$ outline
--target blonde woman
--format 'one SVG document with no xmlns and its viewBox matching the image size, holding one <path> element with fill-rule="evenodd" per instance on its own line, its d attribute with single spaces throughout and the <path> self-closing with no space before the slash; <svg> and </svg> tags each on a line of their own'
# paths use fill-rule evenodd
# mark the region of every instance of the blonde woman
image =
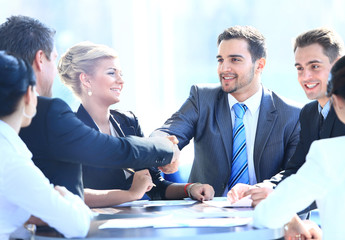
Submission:
<svg viewBox="0 0 345 240">
<path fill-rule="evenodd" d="M 110 109 L 111 105 L 119 102 L 124 83 L 117 53 L 112 49 L 104 45 L 95 44 L 90 42 L 82 42 L 70 48 L 62 57 L 59 62 L 58 70 L 63 83 L 72 89 L 73 93 L 81 100 L 81 104 L 77 112 L 77 117 L 87 125 L 100 132 L 119 137 L 131 135 L 144 137 L 137 119 L 133 113 Z M 96 207 L 113 205 L 142 198 L 146 192 L 150 199 L 180 199 L 189 196 L 200 201 L 212 199 L 214 194 L 214 190 L 210 185 L 197 183 L 187 184 L 178 184 L 167 181 L 162 178 L 158 169 L 154 168 L 141 170 L 136 169 L 135 173 L 123 169 L 100 168 L 89 166 L 83 166 L 83 176 L 85 201 L 89 206 Z"/>
</svg>

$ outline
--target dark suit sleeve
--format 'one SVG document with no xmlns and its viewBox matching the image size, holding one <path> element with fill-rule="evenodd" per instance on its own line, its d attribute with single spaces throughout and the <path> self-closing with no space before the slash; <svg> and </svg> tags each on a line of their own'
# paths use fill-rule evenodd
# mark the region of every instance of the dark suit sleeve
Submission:
<svg viewBox="0 0 345 240">
<path fill-rule="evenodd" d="M 166 199 L 165 195 L 167 187 L 173 183 L 171 182 L 166 180 L 162 177 L 161 172 L 159 169 L 152 167 L 148 169 L 152 178 L 153 183 L 157 186 L 153 187 L 147 194 L 150 198 L 152 200 L 157 200 Z M 131 112 L 130 112 L 126 114 L 126 119 L 128 122 L 129 126 L 133 127 L 136 136 L 144 137 L 144 135 L 142 131 L 138 120 L 136 116 Z"/>
<path fill-rule="evenodd" d="M 196 86 L 192 86 L 190 93 L 190 95 L 178 111 L 171 116 L 164 124 L 161 128 L 156 129 L 151 135 L 152 136 L 159 135 L 158 132 L 159 131 L 167 133 L 170 135 L 174 135 L 178 138 L 179 142 L 179 150 L 189 144 L 190 140 L 195 136 L 195 127 L 197 123 L 199 116 L 199 111 L 198 90 Z"/>
<path fill-rule="evenodd" d="M 49 150 L 52 154 L 63 161 L 79 163 L 87 165 L 91 165 L 99 167 L 112 167 L 116 168 L 129 167 L 157 167 L 170 163 L 173 155 L 171 141 L 159 138 L 141 138 L 133 136 L 121 138 L 117 138 L 102 134 L 86 125 L 78 119 L 68 106 L 61 99 L 55 99 L 50 105 L 46 117 L 45 123 L 48 132 L 47 138 Z"/>
</svg>

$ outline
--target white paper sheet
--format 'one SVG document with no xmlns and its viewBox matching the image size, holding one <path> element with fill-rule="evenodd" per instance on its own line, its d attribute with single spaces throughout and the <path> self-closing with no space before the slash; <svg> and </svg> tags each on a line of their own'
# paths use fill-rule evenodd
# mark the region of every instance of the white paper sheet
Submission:
<svg viewBox="0 0 345 240">
<path fill-rule="evenodd" d="M 226 197 L 219 197 L 209 201 L 204 201 L 205 204 L 216 207 L 251 207 L 252 201 L 252 200 L 249 195 L 232 204 L 228 201 Z"/>
<path fill-rule="evenodd" d="M 231 218 L 200 218 L 196 219 L 192 218 L 175 218 L 171 215 L 167 216 L 154 218 L 143 218 L 117 219 L 113 219 L 109 220 L 105 223 L 99 226 L 99 229 L 125 228 L 127 229 L 132 228 L 141 228 L 150 227 L 159 228 L 182 227 L 227 227 L 245 225 L 251 223 L 252 218 L 237 218 L 239 217 Z"/>
<path fill-rule="evenodd" d="M 191 205 L 197 202 L 196 200 L 186 199 L 182 200 L 152 200 L 154 201 L 146 200 L 140 200 L 136 201 L 128 202 L 118 205 L 114 206 L 115 207 L 146 207 L 165 206 L 176 206 L 187 205 Z"/>
</svg>

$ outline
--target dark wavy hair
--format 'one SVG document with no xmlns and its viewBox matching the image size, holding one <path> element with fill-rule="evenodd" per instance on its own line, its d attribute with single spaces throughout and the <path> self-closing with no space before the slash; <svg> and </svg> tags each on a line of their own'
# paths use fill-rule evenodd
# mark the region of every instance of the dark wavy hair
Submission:
<svg viewBox="0 0 345 240">
<path fill-rule="evenodd" d="M 34 86 L 36 83 L 35 77 L 31 65 L 27 62 L 14 56 L 10 55 L 3 51 L 0 51 L 0 117 L 8 116 L 13 113 L 16 109 L 20 100 L 25 94 L 30 86 Z"/>
<path fill-rule="evenodd" d="M 32 65 L 37 51 L 42 50 L 45 54 L 48 60 L 50 60 L 50 55 L 54 48 L 54 40 L 55 30 L 48 27 L 39 21 L 35 19 L 25 16 L 18 15 L 20 16 L 12 16 L 8 18 L 6 22 L 2 23 L 0 26 L 0 50 L 4 50 L 9 54 L 19 57 L 26 61 Z"/>
<path fill-rule="evenodd" d="M 257 60 L 261 58 L 266 58 L 267 53 L 266 48 L 265 39 L 263 35 L 255 28 L 251 26 L 234 26 L 224 30 L 224 32 L 219 35 L 217 41 L 217 43 L 218 47 L 222 40 L 238 39 L 242 39 L 247 41 L 248 45 L 248 51 L 250 52 L 252 59 L 253 64 L 256 60 Z"/>
<path fill-rule="evenodd" d="M 345 56 L 344 56 L 338 60 L 333 66 L 330 73 L 327 89 L 327 96 L 329 97 L 333 94 L 340 96 L 345 99 Z"/>
</svg>

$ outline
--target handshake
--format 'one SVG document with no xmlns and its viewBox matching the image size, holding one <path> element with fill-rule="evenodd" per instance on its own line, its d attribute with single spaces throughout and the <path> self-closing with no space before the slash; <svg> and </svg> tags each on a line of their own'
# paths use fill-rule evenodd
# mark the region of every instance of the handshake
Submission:
<svg viewBox="0 0 345 240">
<path fill-rule="evenodd" d="M 171 174 L 176 172 L 177 170 L 178 172 L 179 163 L 179 159 L 180 151 L 177 145 L 179 142 L 176 136 L 172 135 L 171 136 L 167 136 L 165 137 L 173 143 L 173 156 L 171 161 L 170 164 L 163 166 L 157 168 L 166 174 Z"/>
</svg>

